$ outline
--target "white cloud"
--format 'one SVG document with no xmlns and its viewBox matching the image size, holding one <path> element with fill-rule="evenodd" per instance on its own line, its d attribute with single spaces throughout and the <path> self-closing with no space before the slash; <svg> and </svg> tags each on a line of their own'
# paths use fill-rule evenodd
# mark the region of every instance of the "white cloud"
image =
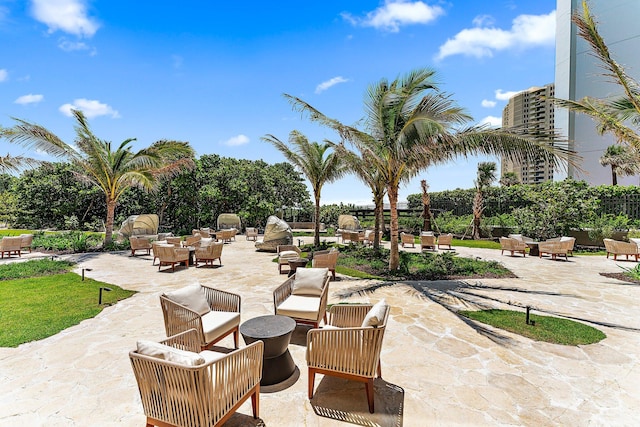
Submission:
<svg viewBox="0 0 640 427">
<path fill-rule="evenodd" d="M 87 118 L 92 118 L 105 115 L 110 116 L 113 118 L 119 118 L 120 116 L 118 112 L 108 105 L 95 100 L 89 100 L 83 98 L 74 100 L 73 104 L 65 104 L 59 107 L 59 111 L 70 117 L 72 116 L 71 110 L 81 110 Z"/>
<path fill-rule="evenodd" d="M 491 116 L 487 116 L 480 121 L 480 124 L 485 125 L 487 125 L 491 127 L 501 127 L 502 125 L 502 118 L 500 117 Z"/>
<path fill-rule="evenodd" d="M 497 100 L 507 101 L 521 91 L 504 91 L 501 89 L 497 89 L 495 92 L 495 96 Z"/>
<path fill-rule="evenodd" d="M 52 33 L 58 30 L 81 37 L 92 37 L 99 28 L 99 24 L 92 18 L 87 15 L 87 8 L 86 1 L 82 0 L 32 0 L 32 13 L 35 19 L 47 25 L 50 33 Z"/>
<path fill-rule="evenodd" d="M 318 94 L 324 91 L 337 84 L 348 82 L 349 80 L 342 77 L 343 76 L 338 76 L 333 78 L 332 78 L 317 85 L 316 90 L 315 88 L 315 93 Z"/>
<path fill-rule="evenodd" d="M 489 108 L 495 107 L 496 103 L 495 101 L 494 101 L 483 99 L 481 102 L 482 107 Z"/>
<path fill-rule="evenodd" d="M 229 146 L 237 146 L 244 145 L 250 142 L 250 140 L 247 136 L 243 134 L 239 134 L 239 135 L 232 137 L 227 140 L 222 142 L 222 144 Z"/>
<path fill-rule="evenodd" d="M 61 38 L 58 43 L 58 47 L 64 51 L 68 52 L 75 51 L 90 50 L 91 57 L 96 54 L 96 49 L 90 46 L 83 42 L 77 41 L 78 42 L 70 41 L 65 38 Z"/>
<path fill-rule="evenodd" d="M 0 82 L 6 81 L 8 78 L 8 71 L 5 69 L 0 69 Z"/>
<path fill-rule="evenodd" d="M 29 95 L 24 95 L 17 98 L 14 102 L 14 103 L 22 105 L 35 104 L 39 103 L 40 102 L 44 99 L 43 95 L 39 94 L 27 94 Z"/>
<path fill-rule="evenodd" d="M 438 6 L 430 6 L 421 1 L 391 0 L 386 0 L 384 5 L 370 12 L 363 18 L 357 18 L 346 12 L 342 13 L 342 17 L 353 25 L 358 25 L 376 28 L 393 32 L 398 32 L 401 26 L 415 24 L 427 24 L 444 14 L 444 10 Z"/>
<path fill-rule="evenodd" d="M 436 59 L 442 59 L 448 56 L 459 54 L 476 57 L 492 57 L 496 51 L 514 48 L 525 48 L 537 46 L 553 46 L 555 41 L 556 11 L 553 11 L 545 15 L 519 15 L 513 20 L 511 29 L 505 30 L 486 25 L 491 25 L 491 21 L 485 16 L 474 18 L 475 28 L 465 29 L 446 41 L 440 48 Z"/>
</svg>

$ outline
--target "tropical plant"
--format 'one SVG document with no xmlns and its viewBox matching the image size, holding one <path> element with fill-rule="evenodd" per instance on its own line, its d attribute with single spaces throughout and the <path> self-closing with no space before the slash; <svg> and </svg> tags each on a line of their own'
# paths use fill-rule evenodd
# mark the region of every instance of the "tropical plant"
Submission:
<svg viewBox="0 0 640 427">
<path fill-rule="evenodd" d="M 112 238 L 115 210 L 121 195 L 131 187 L 139 187 L 152 192 L 163 179 L 173 176 L 185 169 L 193 166 L 193 151 L 188 143 L 163 140 L 156 142 L 149 147 L 134 153 L 130 146 L 135 139 L 126 139 L 113 151 L 111 142 L 102 140 L 93 134 L 83 113 L 73 109 L 73 115 L 76 121 L 75 132 L 75 147 L 64 142 L 53 133 L 41 126 L 21 119 L 14 119 L 17 123 L 14 127 L 2 130 L 2 135 L 11 142 L 21 144 L 28 148 L 33 148 L 44 151 L 54 156 L 68 159 L 74 166 L 78 178 L 100 188 L 104 194 L 107 209 L 105 225 L 105 245 L 110 245 Z"/>
<path fill-rule="evenodd" d="M 320 246 L 320 209 L 321 191 L 324 184 L 332 182 L 343 176 L 346 170 L 342 161 L 335 151 L 330 151 L 332 144 L 326 141 L 322 144 L 315 142 L 309 142 L 307 138 L 296 129 L 289 134 L 289 143 L 291 147 L 274 136 L 269 134 L 261 138 L 263 141 L 271 143 L 284 155 L 287 160 L 300 169 L 310 182 L 312 189 L 315 203 L 314 226 L 314 246 Z"/>
<path fill-rule="evenodd" d="M 435 71 L 426 68 L 415 70 L 390 82 L 383 79 L 369 87 L 365 100 L 365 131 L 346 125 L 326 116 L 301 99 L 285 94 L 295 109 L 308 113 L 311 120 L 316 121 L 337 131 L 343 141 L 353 144 L 365 159 L 378 169 L 385 183 L 390 207 L 391 252 L 389 260 L 389 270 L 397 270 L 399 265 L 398 232 L 398 214 L 397 205 L 400 186 L 430 166 L 445 163 L 458 156 L 484 154 L 504 157 L 514 161 L 525 162 L 541 159 L 550 163 L 553 168 L 561 167 L 561 158 L 576 163 L 570 158 L 568 150 L 558 144 L 554 147 L 547 142 L 557 140 L 556 135 L 548 134 L 525 135 L 521 130 L 502 130 L 476 125 L 462 128 L 471 118 L 448 95 L 438 91 L 434 79 Z"/>
<path fill-rule="evenodd" d="M 421 180 L 421 184 L 422 194 L 421 198 L 422 204 L 422 212 L 423 224 L 422 231 L 431 231 L 432 228 L 431 223 L 431 215 L 432 217 L 430 206 L 430 196 L 428 192 L 429 185 L 426 180 Z"/>
<path fill-rule="evenodd" d="M 474 197 L 473 208 L 473 226 L 472 233 L 473 239 L 477 240 L 480 239 L 480 230 L 482 214 L 484 210 L 483 197 L 483 193 L 487 187 L 491 185 L 496 178 L 496 171 L 497 167 L 495 162 L 480 162 L 477 167 L 477 178 L 474 183 L 475 183 L 476 193 Z"/>
<path fill-rule="evenodd" d="M 604 154 L 600 157 L 599 161 L 602 166 L 610 166 L 612 175 L 612 185 L 617 185 L 617 176 L 626 176 L 638 174 L 640 171 L 640 167 L 638 154 L 636 150 L 624 145 L 611 145 L 613 146 L 608 146 Z"/>
<path fill-rule="evenodd" d="M 516 173 L 514 172 L 505 172 L 502 176 L 499 181 L 500 185 L 507 187 L 520 184 L 520 182 Z"/>
<path fill-rule="evenodd" d="M 556 104 L 573 111 L 590 116 L 597 122 L 597 130 L 600 134 L 612 133 L 620 143 L 626 143 L 640 151 L 640 136 L 637 131 L 640 124 L 640 84 L 626 73 L 623 67 L 612 58 L 609 50 L 598 30 L 596 21 L 590 11 L 587 0 L 582 0 L 582 13 L 576 12 L 572 17 L 572 21 L 577 26 L 579 36 L 588 43 L 594 56 L 598 58 L 604 71 L 603 76 L 608 80 L 618 84 L 623 89 L 623 95 L 616 97 L 610 97 L 603 99 L 599 99 L 588 96 L 578 100 L 553 99 Z"/>
</svg>

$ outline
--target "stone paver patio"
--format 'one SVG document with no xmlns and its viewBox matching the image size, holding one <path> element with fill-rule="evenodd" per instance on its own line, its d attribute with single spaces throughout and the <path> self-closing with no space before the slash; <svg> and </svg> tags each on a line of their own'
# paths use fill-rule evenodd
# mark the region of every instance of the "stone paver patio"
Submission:
<svg viewBox="0 0 640 427">
<path fill-rule="evenodd" d="M 279 390 L 263 390 L 260 397 L 260 420 L 252 419 L 250 403 L 245 404 L 226 426 L 325 426 L 528 425 L 534 426 L 637 425 L 640 396 L 640 286 L 600 276 L 599 272 L 621 272 L 619 265 L 634 266 L 633 262 L 614 262 L 602 256 L 571 256 L 568 262 L 544 259 L 501 256 L 499 250 L 456 248 L 458 254 L 502 261 L 519 278 L 385 284 L 342 277 L 330 284 L 330 303 L 344 300 L 376 302 L 383 297 L 393 307 L 382 350 L 382 379 L 376 379 L 375 415 L 368 412 L 363 384 L 318 375 L 314 400 L 307 400 L 307 372 L 305 362 L 305 327 L 297 327 L 289 347 L 300 374 Z M 158 295 L 163 292 L 198 282 L 240 294 L 242 298 L 242 320 L 273 313 L 272 290 L 287 277 L 278 273 L 273 254 L 255 252 L 252 244 L 239 235 L 237 241 L 224 246 L 221 268 L 178 269 L 175 273 L 156 270 L 149 256 L 129 257 L 127 253 L 86 254 L 78 256 L 79 268 L 91 268 L 90 277 L 140 292 L 131 298 L 106 308 L 102 313 L 52 337 L 15 348 L 0 348 L 0 426 L 142 426 L 146 423 L 128 356 L 137 339 L 163 339 L 164 329 Z M 497 308 L 529 305 L 539 310 L 536 314 L 558 314 L 586 322 L 601 329 L 608 337 L 600 343 L 581 347 L 571 347 L 535 342 L 506 332 L 475 328 L 458 317 L 453 310 L 479 304 Z M 219 345 L 232 346 L 232 337 L 227 337 Z M 370 286 L 370 292 L 355 292 Z"/>
</svg>

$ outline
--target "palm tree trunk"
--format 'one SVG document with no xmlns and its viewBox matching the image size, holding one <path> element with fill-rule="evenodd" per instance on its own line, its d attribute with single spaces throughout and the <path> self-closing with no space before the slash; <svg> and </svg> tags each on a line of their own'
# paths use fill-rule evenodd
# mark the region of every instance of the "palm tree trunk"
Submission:
<svg viewBox="0 0 640 427">
<path fill-rule="evenodd" d="M 430 197 L 428 191 L 428 186 L 425 179 L 421 181 L 422 193 L 422 198 L 423 210 L 422 214 L 423 220 L 423 231 L 431 231 L 432 226 L 431 225 Z"/>
<path fill-rule="evenodd" d="M 117 202 L 107 197 L 106 204 L 107 202 L 107 216 L 105 226 L 105 236 L 104 245 L 107 246 L 111 244 L 112 242 L 113 227 L 115 214 L 115 209 Z"/>
<path fill-rule="evenodd" d="M 398 188 L 390 185 L 387 190 L 390 206 L 390 249 L 389 270 L 392 271 L 398 270 L 399 266 L 399 246 L 398 239 L 399 235 L 398 230 L 398 213 L 397 208 Z"/>
<path fill-rule="evenodd" d="M 615 186 L 617 185 L 617 174 L 614 166 L 612 165 L 611 169 L 612 173 L 612 185 Z"/>
<path fill-rule="evenodd" d="M 378 249 L 380 245 L 379 232 L 381 225 L 380 217 L 381 217 L 380 213 L 383 208 L 382 201 L 374 199 L 374 229 L 373 248 Z"/>
<path fill-rule="evenodd" d="M 474 240 L 478 240 L 481 238 L 480 233 L 480 228 L 482 211 L 482 207 L 483 201 L 482 194 L 480 190 L 478 190 L 474 198 L 473 207 L 473 224 L 472 237 Z"/>
<path fill-rule="evenodd" d="M 318 193 L 315 197 L 315 217 L 314 222 L 315 220 L 314 229 L 314 246 L 319 248 L 320 244 L 319 220 L 320 214 L 320 196 Z"/>
</svg>

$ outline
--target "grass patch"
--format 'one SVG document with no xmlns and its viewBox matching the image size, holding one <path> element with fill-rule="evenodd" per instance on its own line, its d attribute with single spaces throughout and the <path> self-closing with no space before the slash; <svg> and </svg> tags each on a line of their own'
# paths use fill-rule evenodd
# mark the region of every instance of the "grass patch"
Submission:
<svg viewBox="0 0 640 427">
<path fill-rule="evenodd" d="M 522 312 L 491 309 L 493 310 L 469 311 L 459 311 L 460 315 L 504 330 L 521 335 L 534 340 L 558 344 L 575 346 L 596 343 L 607 337 L 602 331 L 587 325 L 567 319 L 529 314 L 531 319 L 536 325 L 526 324 L 526 314 Z"/>
<path fill-rule="evenodd" d="M 499 243 L 491 240 L 470 240 L 472 239 L 467 240 L 453 239 L 452 242 L 452 247 L 455 246 L 465 247 L 472 248 L 495 249 L 500 249 L 501 247 Z"/>
<path fill-rule="evenodd" d="M 112 291 L 103 293 L 103 304 L 111 304 L 131 296 L 136 292 L 124 290 L 119 287 L 90 279 L 81 280 L 80 276 L 71 272 L 66 273 L 1 281 L 0 286 L 0 347 L 16 347 L 20 344 L 45 338 L 55 334 L 86 319 L 96 316 L 105 306 L 98 304 L 99 287 L 109 287 Z M 4 265 L 0 270 L 3 270 L 10 265 Z"/>
<path fill-rule="evenodd" d="M 67 261 L 55 261 L 48 259 L 40 259 L 23 262 L 13 262 L 0 266 L 0 281 L 13 279 L 35 277 L 68 272 L 74 264 Z"/>
</svg>

